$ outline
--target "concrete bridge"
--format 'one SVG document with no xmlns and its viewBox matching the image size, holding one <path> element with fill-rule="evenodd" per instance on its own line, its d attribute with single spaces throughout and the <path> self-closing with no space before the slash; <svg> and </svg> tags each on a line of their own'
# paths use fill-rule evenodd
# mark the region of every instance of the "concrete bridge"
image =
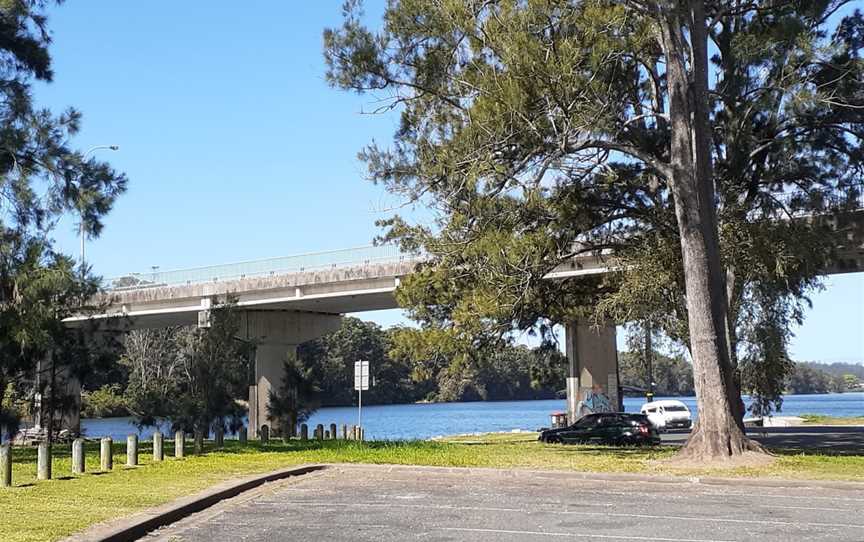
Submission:
<svg viewBox="0 0 864 542">
<path fill-rule="evenodd" d="M 256 435 L 262 425 L 272 425 L 267 407 L 270 390 L 281 383 L 283 361 L 299 344 L 337 330 L 342 314 L 397 308 L 394 293 L 402 278 L 412 272 L 423 256 L 401 252 L 396 246 L 375 246 L 180 270 L 130 274 L 109 280 L 105 313 L 67 319 L 67 325 L 74 326 L 96 319 L 127 329 L 206 324 L 213 299 L 231 295 L 242 312 L 244 339 L 256 341 L 255 380 L 250 387 L 249 402 L 250 434 Z M 618 369 L 615 325 L 597 331 L 583 323 L 575 322 L 566 326 L 566 350 L 570 368 L 567 381 L 568 411 L 573 416 L 578 402 L 594 384 L 600 383 L 615 405 L 618 399 Z M 864 271 L 864 209 L 839 217 L 834 225 L 845 234 L 832 265 L 826 272 L 830 274 Z M 609 254 L 585 254 L 562 264 L 546 276 L 553 281 L 609 272 Z"/>
</svg>

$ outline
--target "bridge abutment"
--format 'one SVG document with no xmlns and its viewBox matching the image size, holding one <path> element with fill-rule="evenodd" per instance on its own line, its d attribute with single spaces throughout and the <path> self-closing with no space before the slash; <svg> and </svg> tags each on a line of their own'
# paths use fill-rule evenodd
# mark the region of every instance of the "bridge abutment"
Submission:
<svg viewBox="0 0 864 542">
<path fill-rule="evenodd" d="M 565 330 L 565 342 L 569 368 L 567 382 L 567 412 L 568 420 L 571 424 L 581 416 L 581 405 L 587 398 L 590 402 L 595 385 L 599 385 L 609 402 L 612 409 L 616 411 L 621 410 L 621 401 L 619 393 L 618 363 L 615 325 L 607 325 L 595 330 L 587 321 L 577 321 L 567 324 Z"/>
</svg>

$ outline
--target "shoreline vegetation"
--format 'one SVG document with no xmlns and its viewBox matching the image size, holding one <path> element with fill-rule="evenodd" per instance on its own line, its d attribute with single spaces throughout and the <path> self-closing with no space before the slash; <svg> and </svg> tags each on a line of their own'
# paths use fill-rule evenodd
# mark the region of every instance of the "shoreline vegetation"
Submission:
<svg viewBox="0 0 864 542">
<path fill-rule="evenodd" d="M 125 447 L 116 443 L 113 449 L 115 468 L 111 473 L 99 473 L 98 444 L 88 443 L 86 447 L 87 475 L 70 476 L 71 461 L 68 446 L 55 445 L 53 467 L 56 478 L 50 481 L 35 481 L 36 453 L 34 448 L 18 447 L 13 450 L 14 487 L 0 491 L 0 540 L 15 542 L 56 540 L 95 523 L 129 515 L 202 490 L 228 479 L 309 463 L 355 463 L 461 467 L 477 467 L 674 475 L 714 475 L 732 477 L 753 477 L 864 481 L 864 456 L 834 456 L 791 450 L 772 450 L 778 458 L 769 466 L 726 469 L 681 469 L 664 464 L 676 451 L 670 447 L 625 448 L 551 445 L 539 443 L 534 432 L 521 432 L 451 437 L 436 441 L 359 442 L 353 441 L 273 441 L 266 445 L 255 442 L 226 441 L 224 449 L 216 450 L 211 442 L 206 442 L 204 455 L 152 463 L 150 442 L 141 442 L 140 467 L 125 467 Z M 173 444 L 166 441 L 166 457 L 173 457 Z"/>
</svg>

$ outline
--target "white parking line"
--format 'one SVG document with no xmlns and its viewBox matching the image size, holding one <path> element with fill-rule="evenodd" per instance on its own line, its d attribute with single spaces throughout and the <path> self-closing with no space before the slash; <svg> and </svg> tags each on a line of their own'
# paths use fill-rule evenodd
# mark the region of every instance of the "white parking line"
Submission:
<svg viewBox="0 0 864 542">
<path fill-rule="evenodd" d="M 605 535 L 590 533 L 578 533 L 556 532 L 514 530 L 492 529 L 488 529 L 448 527 L 444 527 L 439 530 L 449 531 L 483 533 L 525 535 L 578 538 L 593 538 L 619 540 L 644 541 L 673 542 L 736 542 L 738 541 L 708 539 L 694 539 L 651 537 L 630 536 L 622 535 Z"/>
</svg>

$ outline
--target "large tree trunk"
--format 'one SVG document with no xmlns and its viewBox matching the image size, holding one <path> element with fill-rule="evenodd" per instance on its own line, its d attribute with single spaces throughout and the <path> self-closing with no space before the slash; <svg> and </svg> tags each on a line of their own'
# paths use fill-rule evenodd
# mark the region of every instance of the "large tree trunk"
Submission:
<svg viewBox="0 0 864 542">
<path fill-rule="evenodd" d="M 736 456 L 754 447 L 736 422 L 737 405 L 733 406 L 730 401 L 734 388 L 726 335 L 726 314 L 727 306 L 725 284 L 720 258 L 710 145 L 707 82 L 708 72 L 706 27 L 703 2 L 699 0 L 670 0 L 664 7 L 661 17 L 661 38 L 666 64 L 671 130 L 670 179 L 681 243 L 694 378 L 699 416 L 690 437 L 680 453 L 682 457 L 694 459 L 721 459 Z M 689 44 L 685 36 L 684 28 L 689 29 Z"/>
</svg>

